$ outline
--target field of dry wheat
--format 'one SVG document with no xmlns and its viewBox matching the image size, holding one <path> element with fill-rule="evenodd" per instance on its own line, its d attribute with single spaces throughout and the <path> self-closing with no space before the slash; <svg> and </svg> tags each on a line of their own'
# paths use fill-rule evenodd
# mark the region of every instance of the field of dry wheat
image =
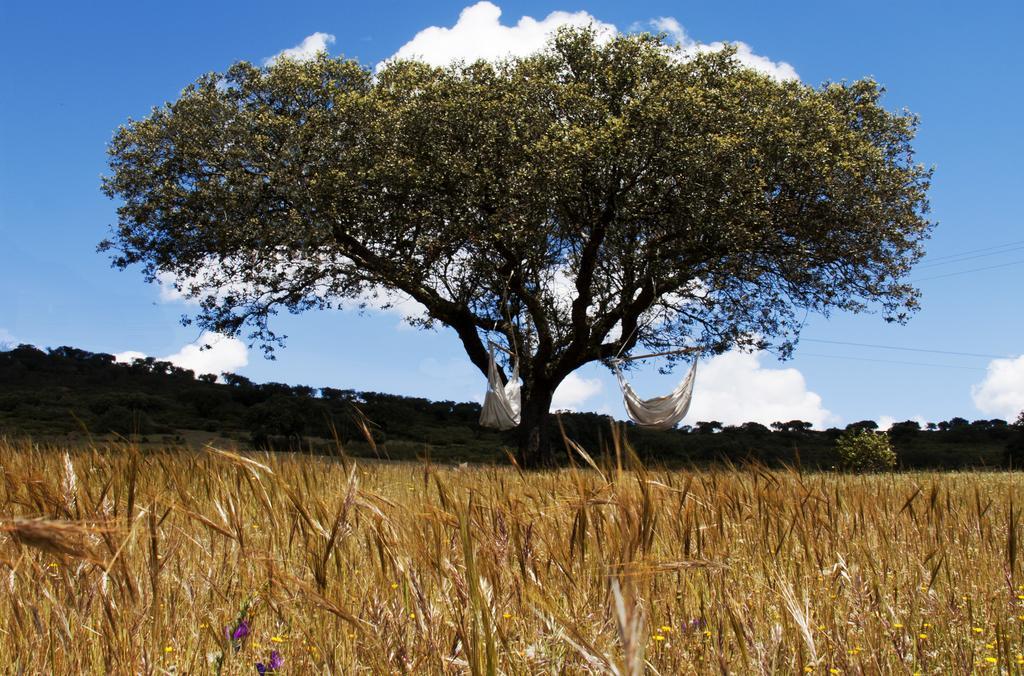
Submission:
<svg viewBox="0 0 1024 676">
<path fill-rule="evenodd" d="M 513 467 L 443 467 L 422 463 L 372 463 L 337 457 L 170 450 L 144 454 L 128 446 L 71 451 L 0 441 L 0 666 L 9 673 L 416 673 L 651 673 L 1024 673 L 1024 579 L 1019 543 L 1024 486 L 1020 473 L 895 474 L 863 476 L 740 468 L 695 472 L 642 468 L 623 443 L 599 461 L 577 452 L 578 468 L 523 474 Z"/>
</svg>

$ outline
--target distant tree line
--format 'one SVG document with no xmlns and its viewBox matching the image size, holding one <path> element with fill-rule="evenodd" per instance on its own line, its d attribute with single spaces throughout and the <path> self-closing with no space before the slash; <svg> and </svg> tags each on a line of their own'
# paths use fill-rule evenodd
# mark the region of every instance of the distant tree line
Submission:
<svg viewBox="0 0 1024 676">
<path fill-rule="evenodd" d="M 112 434 L 159 443 L 183 442 L 188 432 L 201 432 L 249 446 L 282 450 L 309 449 L 325 452 L 340 443 L 347 451 L 407 459 L 425 455 L 454 460 L 505 461 L 517 441 L 513 433 L 501 433 L 479 427 L 480 404 L 472 402 L 439 401 L 367 391 L 275 383 L 257 383 L 234 373 L 196 376 L 192 371 L 149 357 L 119 364 L 114 356 L 65 346 L 44 351 L 27 344 L 0 353 L 0 434 L 48 439 L 57 437 Z M 648 431 L 626 423 L 629 440 L 646 460 L 671 464 L 760 461 L 764 463 L 830 467 L 836 465 L 835 442 L 844 431 L 879 429 L 875 421 L 865 420 L 822 431 L 812 430 L 810 421 L 790 420 L 765 425 L 755 422 L 727 426 L 719 421 L 700 421 L 666 432 Z M 914 420 L 895 423 L 887 430 L 901 467 L 1015 466 L 1024 461 L 1024 412 L 1013 423 L 999 419 L 969 421 L 960 417 L 922 425 Z M 608 415 L 563 412 L 558 418 L 565 434 L 595 453 L 606 447 L 610 428 Z"/>
</svg>

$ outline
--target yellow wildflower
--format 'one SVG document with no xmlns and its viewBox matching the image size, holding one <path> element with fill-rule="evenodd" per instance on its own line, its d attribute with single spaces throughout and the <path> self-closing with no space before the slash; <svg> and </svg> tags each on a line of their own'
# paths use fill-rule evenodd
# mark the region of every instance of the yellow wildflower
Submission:
<svg viewBox="0 0 1024 676">
<path fill-rule="evenodd" d="M 275 643 L 281 643 L 285 641 L 285 638 L 280 636 L 272 636 L 270 640 Z"/>
<path fill-rule="evenodd" d="M 989 656 L 985 658 L 985 661 L 989 663 L 997 663 L 997 658 Z"/>
<path fill-rule="evenodd" d="M 661 634 L 657 634 L 653 636 L 653 640 L 658 641 L 663 641 L 665 640 L 665 636 Z"/>
<path fill-rule="evenodd" d="M 972 630 L 975 633 L 979 634 L 983 633 L 983 629 L 980 627 L 973 627 Z"/>
<path fill-rule="evenodd" d="M 171 646 L 165 646 L 164 651 L 166 653 L 170 653 L 174 651 L 174 648 Z"/>
<path fill-rule="evenodd" d="M 924 640 L 928 638 L 928 635 L 925 633 L 919 633 L 918 638 Z"/>
</svg>

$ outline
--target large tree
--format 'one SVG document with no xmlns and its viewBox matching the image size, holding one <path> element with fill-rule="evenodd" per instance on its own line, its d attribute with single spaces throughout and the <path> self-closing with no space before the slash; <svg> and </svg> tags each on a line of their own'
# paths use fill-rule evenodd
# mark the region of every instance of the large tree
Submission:
<svg viewBox="0 0 1024 676">
<path fill-rule="evenodd" d="M 424 310 L 410 319 L 425 328 L 439 323 L 454 330 L 474 365 L 486 371 L 488 337 L 518 353 L 524 383 L 520 459 L 528 467 L 550 462 L 548 411 L 556 387 L 579 366 L 639 349 L 661 350 L 689 344 L 711 355 L 732 348 L 774 348 L 785 356 L 792 351 L 807 312 L 882 310 L 888 320 L 904 321 L 917 304 L 918 292 L 904 280 L 932 226 L 925 218 L 930 172 L 912 160 L 916 117 L 880 107 L 881 88 L 871 80 L 815 86 L 776 80 L 742 66 L 728 50 L 689 56 L 649 34 L 624 35 L 602 43 L 590 30 L 565 30 L 540 53 L 499 63 L 479 62 L 440 68 L 398 60 L 375 72 L 355 61 L 321 56 L 305 62 L 281 60 L 263 68 L 244 62 L 197 79 L 179 98 L 120 128 L 111 142 L 106 194 L 121 201 L 111 237 L 101 245 L 121 268 L 140 263 L 147 280 L 170 282 L 201 304 L 193 319 L 206 329 L 247 337 L 270 351 L 281 342 L 269 323 L 276 311 L 340 307 L 370 296 L 411 298 Z"/>
</svg>

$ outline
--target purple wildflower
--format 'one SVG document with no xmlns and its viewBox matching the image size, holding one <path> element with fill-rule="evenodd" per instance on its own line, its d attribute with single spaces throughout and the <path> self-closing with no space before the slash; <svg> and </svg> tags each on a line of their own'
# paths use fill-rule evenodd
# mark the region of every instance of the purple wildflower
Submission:
<svg viewBox="0 0 1024 676">
<path fill-rule="evenodd" d="M 272 650 L 269 657 L 268 663 L 265 665 L 261 662 L 256 663 L 257 672 L 262 676 L 269 673 L 272 674 L 276 673 L 283 666 L 284 660 L 282 656 L 276 650 Z"/>
<path fill-rule="evenodd" d="M 246 619 L 243 616 L 238 622 L 233 630 L 230 626 L 225 626 L 225 637 L 229 640 L 236 651 L 240 650 L 242 640 L 248 636 L 250 630 Z"/>
</svg>

